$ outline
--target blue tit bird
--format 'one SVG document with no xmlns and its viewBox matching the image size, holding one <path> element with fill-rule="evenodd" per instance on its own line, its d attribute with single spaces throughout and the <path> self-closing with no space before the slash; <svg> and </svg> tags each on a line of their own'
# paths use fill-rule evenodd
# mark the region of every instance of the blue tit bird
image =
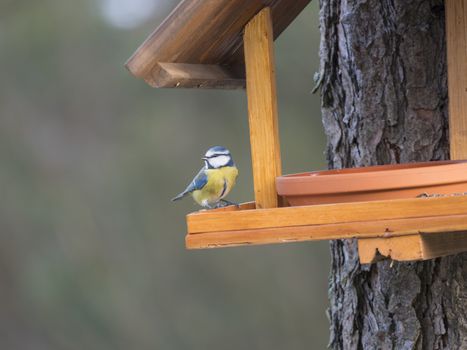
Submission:
<svg viewBox="0 0 467 350">
<path fill-rule="evenodd" d="M 205 164 L 185 190 L 171 200 L 174 201 L 181 199 L 190 194 L 198 204 L 205 208 L 214 208 L 226 205 L 230 205 L 235 204 L 223 199 L 231 190 L 235 184 L 238 173 L 238 170 L 234 162 L 229 150 L 221 146 L 214 146 L 209 149 L 202 158 Z"/>
</svg>

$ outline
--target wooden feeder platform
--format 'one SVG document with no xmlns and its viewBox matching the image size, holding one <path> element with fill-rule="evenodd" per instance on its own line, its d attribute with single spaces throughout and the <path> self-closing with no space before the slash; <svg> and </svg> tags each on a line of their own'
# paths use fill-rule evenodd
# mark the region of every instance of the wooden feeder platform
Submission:
<svg viewBox="0 0 467 350">
<path fill-rule="evenodd" d="M 370 263 L 385 257 L 403 261 L 428 259 L 467 251 L 467 196 L 450 196 L 434 198 L 419 198 L 288 207 L 283 199 L 276 194 L 275 179 L 282 174 L 278 121 L 273 42 L 306 6 L 311 0 L 183 0 L 157 29 L 149 36 L 128 61 L 126 65 L 132 74 L 143 79 L 153 87 L 239 89 L 246 87 L 255 198 L 255 202 L 189 214 L 187 220 L 186 246 L 190 249 L 353 238 L 357 239 L 361 263 Z M 467 159 L 467 3 L 462 0 L 445 0 L 448 65 L 449 111 L 451 160 Z"/>
<path fill-rule="evenodd" d="M 467 243 L 467 235 L 462 231 L 467 231 L 467 196 L 424 198 L 331 204 L 263 209 L 255 209 L 254 202 L 242 204 L 238 209 L 234 206 L 211 210 L 201 211 L 187 215 L 188 234 L 186 238 L 186 244 L 189 249 L 229 247 L 235 246 L 354 238 L 358 238 L 360 259 L 363 264 L 377 260 L 380 254 L 398 260 L 418 260 L 431 258 L 463 251 Z M 446 237 L 445 232 L 452 233 Z"/>
</svg>

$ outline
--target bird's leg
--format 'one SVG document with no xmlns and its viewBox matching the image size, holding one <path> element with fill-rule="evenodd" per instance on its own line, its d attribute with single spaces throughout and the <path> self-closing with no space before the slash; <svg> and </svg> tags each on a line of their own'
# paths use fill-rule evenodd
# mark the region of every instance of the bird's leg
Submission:
<svg viewBox="0 0 467 350">
<path fill-rule="evenodd" d="M 228 205 L 220 201 L 215 204 L 215 208 L 221 208 L 226 206 Z"/>
<path fill-rule="evenodd" d="M 239 204 L 237 203 L 231 202 L 224 199 L 219 200 L 225 204 L 225 206 L 230 205 L 236 205 L 234 206 L 239 207 Z"/>
</svg>

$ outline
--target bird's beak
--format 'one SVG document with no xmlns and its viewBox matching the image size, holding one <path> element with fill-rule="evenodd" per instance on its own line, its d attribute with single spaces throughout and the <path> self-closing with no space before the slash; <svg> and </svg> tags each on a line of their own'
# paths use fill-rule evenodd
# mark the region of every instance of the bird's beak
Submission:
<svg viewBox="0 0 467 350">
<path fill-rule="evenodd" d="M 209 159 L 205 157 L 204 157 L 200 159 L 203 159 L 201 160 L 207 161 Z"/>
</svg>

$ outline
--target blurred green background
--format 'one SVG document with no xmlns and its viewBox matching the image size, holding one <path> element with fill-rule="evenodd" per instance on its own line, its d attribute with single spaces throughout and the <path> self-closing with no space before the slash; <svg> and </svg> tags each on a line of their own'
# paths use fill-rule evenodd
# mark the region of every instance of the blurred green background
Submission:
<svg viewBox="0 0 467 350">
<path fill-rule="evenodd" d="M 188 251 L 184 249 L 185 214 L 198 209 L 191 200 L 173 203 L 168 200 L 182 190 L 202 164 L 200 157 L 208 147 L 219 144 L 230 148 L 241 172 L 235 189 L 228 199 L 239 202 L 253 200 L 245 91 L 155 90 L 129 74 L 122 64 L 176 4 L 177 0 L 51 0 L 35 1 L 1 0 L 0 9 L 0 349 L 325 349 L 328 340 L 327 301 L 328 248 L 326 242 L 276 245 L 212 250 Z M 318 68 L 318 3 L 312 3 L 276 42 L 276 54 L 283 166 L 285 174 L 324 168 L 324 140 L 319 111 L 319 97 L 311 94 L 314 73 Z"/>
</svg>

